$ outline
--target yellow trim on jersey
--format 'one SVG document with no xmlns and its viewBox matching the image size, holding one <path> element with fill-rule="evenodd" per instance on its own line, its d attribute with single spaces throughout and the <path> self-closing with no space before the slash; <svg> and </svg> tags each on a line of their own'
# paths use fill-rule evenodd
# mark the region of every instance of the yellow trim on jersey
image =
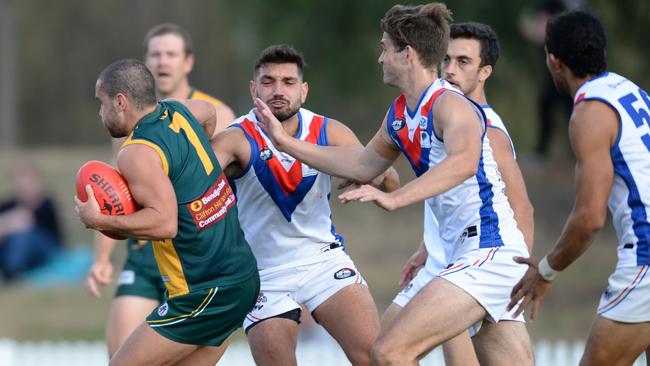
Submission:
<svg viewBox="0 0 650 366">
<path fill-rule="evenodd" d="M 157 145 L 147 140 L 136 139 L 132 139 L 133 132 L 131 132 L 124 143 L 121 145 L 120 150 L 126 146 L 134 144 L 140 144 L 148 146 L 154 149 L 158 154 L 160 158 L 166 175 L 169 175 L 169 167 L 167 159 L 161 148 Z"/>
<path fill-rule="evenodd" d="M 211 174 L 214 169 L 214 167 L 210 158 L 202 144 L 198 136 L 190 124 L 184 116 L 177 112 L 174 112 L 169 128 L 173 130 L 174 132 L 179 133 L 181 129 L 184 130 L 187 137 L 195 149 L 203 165 L 207 175 Z"/>
<path fill-rule="evenodd" d="M 200 311 L 202 311 L 205 306 L 210 299 L 212 295 L 215 290 L 214 288 L 211 288 L 209 292 L 199 306 L 192 311 L 191 313 L 177 316 L 171 318 L 154 320 L 148 320 L 147 323 L 160 323 L 172 321 L 193 316 Z"/>
<path fill-rule="evenodd" d="M 218 99 L 200 91 L 195 89 L 191 94 L 189 99 L 196 100 L 201 100 L 209 102 L 215 106 L 215 107 L 219 107 L 223 105 L 224 105 L 224 103 Z"/>
<path fill-rule="evenodd" d="M 173 297 L 189 293 L 189 288 L 186 280 L 184 274 L 180 259 L 176 251 L 172 239 L 168 239 L 164 240 L 153 240 L 154 255 L 160 271 L 161 275 L 168 277 L 168 281 L 163 281 L 168 291 L 168 297 Z"/>
</svg>

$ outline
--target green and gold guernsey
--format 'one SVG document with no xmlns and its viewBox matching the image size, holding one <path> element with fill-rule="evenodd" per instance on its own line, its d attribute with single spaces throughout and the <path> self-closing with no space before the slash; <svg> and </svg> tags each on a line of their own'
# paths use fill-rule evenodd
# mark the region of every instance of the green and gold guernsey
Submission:
<svg viewBox="0 0 650 366">
<path fill-rule="evenodd" d="M 159 154 L 164 169 L 174 188 L 178 204 L 178 231 L 175 238 L 153 241 L 153 250 L 160 273 L 170 298 L 205 288 L 232 285 L 248 279 L 257 272 L 256 262 L 238 222 L 235 196 L 212 150 L 207 136 L 199 123 L 182 103 L 170 101 L 158 103 L 156 110 L 141 119 L 122 146 L 141 144 L 149 146 Z"/>
<path fill-rule="evenodd" d="M 159 271 L 154 256 L 152 247 L 150 241 L 140 241 L 132 239 L 128 239 L 127 246 L 128 253 L 127 258 L 126 268 L 137 269 L 136 277 L 155 278 L 159 277 Z M 199 90 L 192 88 L 188 97 L 188 99 L 208 101 L 216 107 L 224 105 L 222 101 Z M 127 290 L 123 289 L 118 290 L 118 294 L 121 291 L 127 291 L 127 295 L 135 295 L 139 293 L 139 285 L 135 284 L 136 288 Z M 155 296 L 152 294 L 146 296 Z M 161 292 L 160 296 L 164 295 Z"/>
</svg>

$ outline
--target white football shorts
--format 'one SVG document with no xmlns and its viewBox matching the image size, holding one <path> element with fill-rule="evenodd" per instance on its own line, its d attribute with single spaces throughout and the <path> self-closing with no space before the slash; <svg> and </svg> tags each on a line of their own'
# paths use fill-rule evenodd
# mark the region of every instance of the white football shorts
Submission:
<svg viewBox="0 0 650 366">
<path fill-rule="evenodd" d="M 306 264 L 288 268 L 271 268 L 260 271 L 260 294 L 257 302 L 253 309 L 246 317 L 242 326 L 246 331 L 252 326 L 265 319 L 272 318 L 296 309 L 300 309 L 300 304 L 304 304 L 311 313 L 320 305 L 340 290 L 350 285 L 357 284 L 367 285 L 365 280 L 359 272 L 351 259 L 341 248 L 333 249 L 339 253 L 330 253 L 326 259 L 320 262 Z"/>
</svg>

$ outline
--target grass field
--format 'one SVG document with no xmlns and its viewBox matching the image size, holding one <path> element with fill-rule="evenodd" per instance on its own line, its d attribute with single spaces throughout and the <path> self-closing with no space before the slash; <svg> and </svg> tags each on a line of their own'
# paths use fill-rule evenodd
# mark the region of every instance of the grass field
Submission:
<svg viewBox="0 0 650 366">
<path fill-rule="evenodd" d="M 348 250 L 367 280 L 380 310 L 384 310 L 399 289 L 397 283 L 401 266 L 419 244 L 422 233 L 422 206 L 416 205 L 388 214 L 373 205 L 355 203 L 340 205 L 333 194 L 334 219 L 337 230 L 345 236 Z M 16 286 L 2 288 L 0 292 L 0 308 L 4 315 L 0 336 L 23 340 L 56 340 L 103 339 L 104 323 L 113 289 L 107 287 L 101 300 L 89 299 L 80 283 L 78 287 L 35 289 Z M 609 223 L 592 247 L 577 263 L 560 275 L 552 292 L 543 305 L 539 320 L 528 326 L 533 339 L 585 339 L 601 291 L 605 288 L 607 277 L 614 267 L 616 259 L 616 239 Z M 20 158 L 30 159 L 42 170 L 48 189 L 56 198 L 64 225 L 67 245 L 90 245 L 93 235 L 78 222 L 73 211 L 74 177 L 77 169 L 86 161 L 94 159 L 108 161 L 110 154 L 109 145 L 93 148 L 51 148 L 0 154 L 0 197 L 6 196 L 11 191 L 8 169 L 13 161 Z M 523 163 L 522 167 L 536 212 L 536 255 L 546 251 L 557 237 L 573 203 L 573 172 L 572 161 L 560 161 L 541 168 Z M 401 161 L 398 169 L 404 182 L 412 179 L 412 175 Z M 116 273 L 123 260 L 124 251 L 121 247 L 116 256 Z"/>
</svg>

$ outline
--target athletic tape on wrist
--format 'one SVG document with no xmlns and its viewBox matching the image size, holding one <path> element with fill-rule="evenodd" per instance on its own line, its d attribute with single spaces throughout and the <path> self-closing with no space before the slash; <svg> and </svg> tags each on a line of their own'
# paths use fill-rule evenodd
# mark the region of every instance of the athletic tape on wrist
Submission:
<svg viewBox="0 0 650 366">
<path fill-rule="evenodd" d="M 538 270 L 542 278 L 543 278 L 547 281 L 553 281 L 559 272 L 550 267 L 549 263 L 548 262 L 547 255 L 540 260 L 540 261 L 538 265 Z"/>
</svg>

